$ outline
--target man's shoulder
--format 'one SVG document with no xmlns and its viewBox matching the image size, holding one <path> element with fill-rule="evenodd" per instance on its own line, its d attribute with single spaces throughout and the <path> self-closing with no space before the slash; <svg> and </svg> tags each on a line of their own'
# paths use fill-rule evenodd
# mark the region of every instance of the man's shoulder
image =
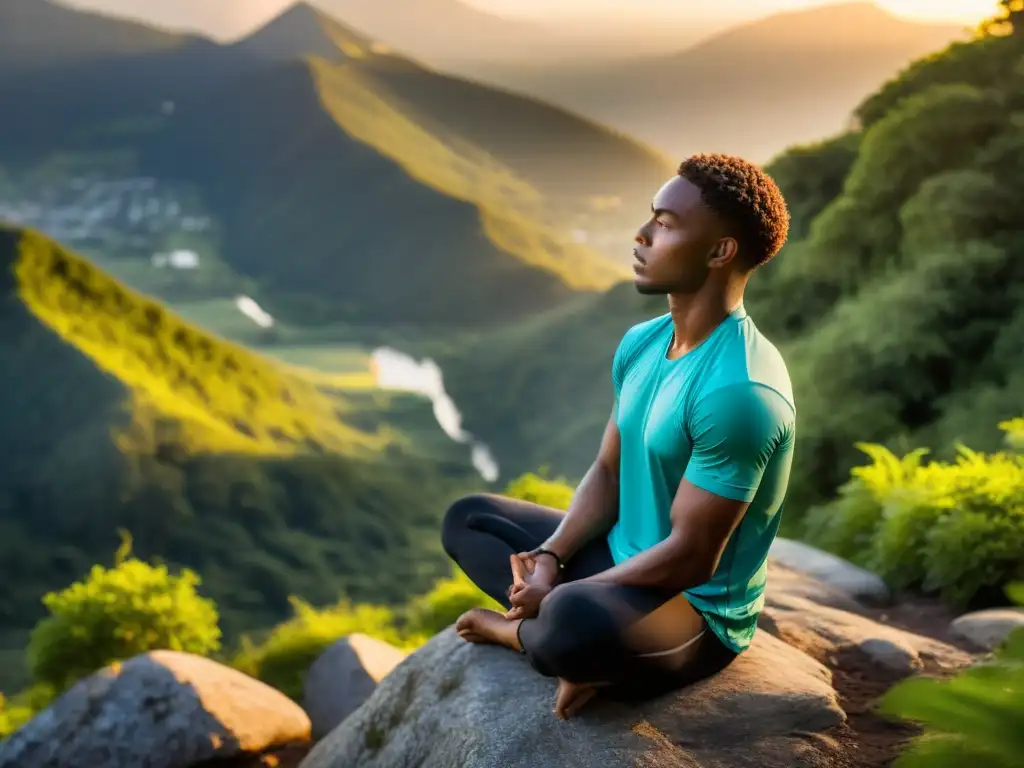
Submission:
<svg viewBox="0 0 1024 768">
<path fill-rule="evenodd" d="M 628 355 L 641 349 L 654 338 L 664 331 L 667 323 L 671 323 L 671 316 L 667 313 L 639 322 L 631 326 L 621 337 L 618 347 L 619 354 L 624 353 Z"/>
<path fill-rule="evenodd" d="M 773 392 L 795 411 L 795 402 L 791 380 L 785 359 L 778 347 L 760 331 L 750 319 L 737 324 L 735 331 L 720 348 L 701 386 L 704 395 L 727 387 L 737 398 L 749 393 L 761 393 L 765 390 Z"/>
</svg>

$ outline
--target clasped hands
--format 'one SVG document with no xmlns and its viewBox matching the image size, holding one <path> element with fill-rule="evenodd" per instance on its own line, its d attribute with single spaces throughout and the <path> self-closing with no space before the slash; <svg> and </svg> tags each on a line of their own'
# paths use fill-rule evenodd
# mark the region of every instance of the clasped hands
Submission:
<svg viewBox="0 0 1024 768">
<path fill-rule="evenodd" d="M 510 561 L 513 578 L 513 583 L 509 590 L 509 598 L 512 608 L 503 615 L 508 620 L 532 618 L 537 616 L 541 603 L 559 582 L 559 570 L 554 559 L 548 555 L 537 555 L 527 552 L 510 555 Z"/>
</svg>

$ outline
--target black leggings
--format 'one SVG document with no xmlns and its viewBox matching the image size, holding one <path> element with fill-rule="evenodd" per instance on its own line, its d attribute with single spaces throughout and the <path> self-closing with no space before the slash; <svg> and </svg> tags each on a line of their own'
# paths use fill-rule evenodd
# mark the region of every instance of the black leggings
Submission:
<svg viewBox="0 0 1024 768">
<path fill-rule="evenodd" d="M 522 621 L 519 631 L 520 645 L 534 668 L 545 676 L 560 677 L 575 683 L 601 684 L 615 698 L 649 698 L 693 683 L 723 670 L 737 655 L 707 629 L 681 665 L 670 655 L 639 655 L 624 643 L 624 630 L 674 597 L 675 593 L 646 588 L 594 583 L 574 583 L 615 565 L 604 536 L 585 545 L 565 566 L 562 582 L 544 601 L 536 618 Z M 509 555 L 534 549 L 552 535 L 565 513 L 531 503 L 495 495 L 484 494 L 462 497 L 447 511 L 441 538 L 446 552 L 481 590 L 509 609 L 508 593 L 512 580 Z"/>
</svg>

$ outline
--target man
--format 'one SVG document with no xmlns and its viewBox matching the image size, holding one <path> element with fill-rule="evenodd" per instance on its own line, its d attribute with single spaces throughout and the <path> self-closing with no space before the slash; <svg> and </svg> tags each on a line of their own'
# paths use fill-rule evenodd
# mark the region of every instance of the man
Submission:
<svg viewBox="0 0 1024 768">
<path fill-rule="evenodd" d="M 791 466 L 795 431 L 795 408 L 787 368 L 777 349 L 759 332 L 743 306 L 744 289 L 753 272 L 776 254 L 788 235 L 789 215 L 778 187 L 762 170 L 738 157 L 699 154 L 686 160 L 654 197 L 651 215 L 635 237 L 635 286 L 640 293 L 668 296 L 668 313 L 630 328 L 617 348 L 612 367 L 614 404 L 596 459 L 581 482 L 566 513 L 494 495 L 477 495 L 458 500 L 447 513 L 441 538 L 447 553 L 482 590 L 507 607 L 505 614 L 475 608 L 459 618 L 455 629 L 468 642 L 501 644 L 523 653 L 539 673 L 559 679 L 554 713 L 569 718 L 600 689 L 618 698 L 655 696 L 718 673 L 749 646 L 763 602 L 768 551 L 778 529 Z"/>
</svg>

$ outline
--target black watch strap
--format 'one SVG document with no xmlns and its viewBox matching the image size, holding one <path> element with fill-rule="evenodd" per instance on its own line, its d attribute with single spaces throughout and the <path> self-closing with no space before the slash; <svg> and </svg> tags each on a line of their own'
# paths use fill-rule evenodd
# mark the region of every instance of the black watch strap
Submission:
<svg viewBox="0 0 1024 768">
<path fill-rule="evenodd" d="M 544 554 L 549 555 L 555 559 L 559 571 L 564 570 L 564 564 L 559 556 L 552 551 L 543 547 L 533 550 L 532 555 L 537 556 Z"/>
</svg>

